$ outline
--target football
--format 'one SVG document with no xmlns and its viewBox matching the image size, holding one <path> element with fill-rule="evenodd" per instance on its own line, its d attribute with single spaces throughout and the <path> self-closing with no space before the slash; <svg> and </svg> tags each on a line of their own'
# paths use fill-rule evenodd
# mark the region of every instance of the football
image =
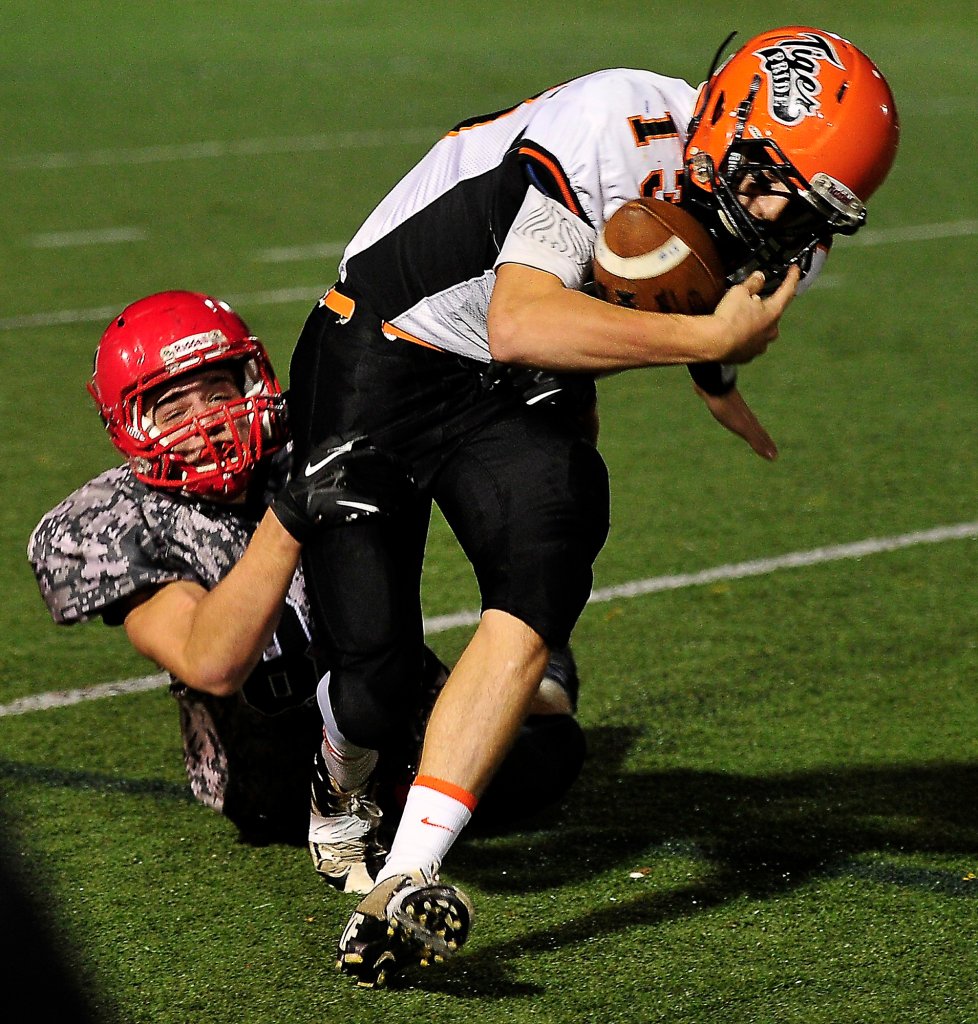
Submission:
<svg viewBox="0 0 978 1024">
<path fill-rule="evenodd" d="M 667 201 L 640 197 L 625 203 L 606 222 L 595 246 L 593 273 L 596 296 L 614 304 L 646 311 L 697 315 L 712 313 L 725 290 L 723 267 L 715 245 L 708 232 L 690 213 Z"/>
</svg>

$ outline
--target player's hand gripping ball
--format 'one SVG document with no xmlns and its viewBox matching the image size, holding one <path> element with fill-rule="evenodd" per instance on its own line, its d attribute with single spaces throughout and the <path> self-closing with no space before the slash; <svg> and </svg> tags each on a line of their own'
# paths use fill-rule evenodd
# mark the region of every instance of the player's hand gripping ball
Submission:
<svg viewBox="0 0 978 1024">
<path fill-rule="evenodd" d="M 606 223 L 596 242 L 593 267 L 596 294 L 606 301 L 622 306 L 653 312 L 688 314 L 711 314 L 725 291 L 724 270 L 715 245 L 706 229 L 690 214 L 674 204 L 661 200 L 641 198 L 626 202 Z"/>
</svg>

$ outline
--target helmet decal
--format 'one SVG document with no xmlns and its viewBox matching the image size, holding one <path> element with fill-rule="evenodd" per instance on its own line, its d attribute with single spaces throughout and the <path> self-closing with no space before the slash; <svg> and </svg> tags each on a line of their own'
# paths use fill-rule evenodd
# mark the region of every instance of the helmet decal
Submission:
<svg viewBox="0 0 978 1024">
<path fill-rule="evenodd" d="M 821 63 L 826 62 L 843 71 L 844 67 L 828 38 L 813 32 L 806 32 L 753 51 L 760 60 L 760 68 L 768 80 L 768 112 L 780 123 L 791 126 L 799 124 L 806 117 L 817 116 L 821 106 L 818 97 L 822 90 L 820 79 Z"/>
<path fill-rule="evenodd" d="M 219 330 L 213 330 L 208 332 L 189 336 L 178 340 L 160 349 L 160 356 L 164 363 L 168 364 L 175 363 L 187 356 L 200 352 L 210 350 L 227 342 L 226 336 Z"/>
<path fill-rule="evenodd" d="M 718 241 L 731 280 L 740 280 L 753 269 L 763 269 L 771 282 L 783 276 L 791 262 L 804 266 L 818 247 L 830 244 L 833 234 L 852 234 L 866 222 L 866 203 L 887 176 L 898 149 L 900 125 L 890 86 L 870 58 L 842 36 L 811 27 L 787 26 L 756 35 L 720 64 L 720 48 L 701 91 L 688 131 L 682 204 L 699 217 Z M 749 196 L 764 188 L 787 197 L 787 204 L 774 220 L 751 215 Z"/>
</svg>

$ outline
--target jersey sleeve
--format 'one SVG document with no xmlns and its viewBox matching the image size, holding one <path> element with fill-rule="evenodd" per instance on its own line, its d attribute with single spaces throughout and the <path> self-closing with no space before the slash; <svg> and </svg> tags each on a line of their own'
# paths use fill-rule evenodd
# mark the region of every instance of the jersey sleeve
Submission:
<svg viewBox="0 0 978 1024">
<path fill-rule="evenodd" d="M 69 624 L 100 616 L 113 625 L 121 621 L 118 604 L 142 589 L 179 579 L 181 574 L 154 556 L 154 551 L 163 552 L 156 532 L 147 522 L 137 496 L 128 484 L 127 470 L 123 467 L 102 474 L 80 488 L 44 516 L 31 535 L 28 546 L 28 557 L 41 593 L 55 623 Z"/>
<path fill-rule="evenodd" d="M 495 267 L 508 263 L 518 263 L 554 274 L 568 288 L 579 288 L 589 276 L 595 240 L 595 210 L 589 200 L 593 192 L 593 168 L 597 157 L 595 136 L 566 90 L 558 90 L 557 94 L 538 108 L 518 143 L 518 162 L 527 191 L 524 201 L 503 242 Z"/>
<path fill-rule="evenodd" d="M 565 206 L 531 186 L 502 246 L 494 269 L 505 263 L 517 263 L 548 272 L 559 278 L 567 288 L 580 288 L 589 275 L 596 235 L 594 229 L 573 215 Z"/>
<path fill-rule="evenodd" d="M 613 212 L 626 201 L 675 184 L 682 165 L 683 135 L 675 125 L 684 122 L 685 113 L 672 113 L 689 103 L 689 86 L 643 72 L 615 69 L 579 78 L 555 90 L 539 104 L 518 142 L 519 162 L 529 192 L 500 249 L 497 263 L 518 262 L 554 273 L 568 287 L 579 288 L 589 279 L 596 235 Z"/>
</svg>

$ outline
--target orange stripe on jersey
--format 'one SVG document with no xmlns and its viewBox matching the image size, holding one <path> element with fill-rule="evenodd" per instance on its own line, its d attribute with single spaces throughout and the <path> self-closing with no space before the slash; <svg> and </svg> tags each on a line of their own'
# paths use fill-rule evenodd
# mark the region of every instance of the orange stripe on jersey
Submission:
<svg viewBox="0 0 978 1024">
<path fill-rule="evenodd" d="M 417 345 L 437 351 L 444 351 L 437 346 L 423 340 L 401 329 L 386 321 L 382 321 L 381 328 L 384 334 L 390 336 L 399 338 Z"/>
<path fill-rule="evenodd" d="M 446 133 L 445 138 L 458 137 L 461 133 L 490 124 L 497 120 L 509 116 L 540 98 L 541 93 L 531 97 L 511 107 L 489 114 L 478 116 L 472 119 L 462 122 Z"/>
<path fill-rule="evenodd" d="M 432 789 L 458 801 L 467 807 L 470 812 L 475 810 L 478 800 L 476 796 L 464 789 L 449 782 L 426 775 L 418 775 L 412 784 Z"/>
<path fill-rule="evenodd" d="M 319 303 L 338 315 L 343 323 L 348 322 L 354 316 L 357 301 L 339 292 L 336 288 L 332 288 L 321 297 Z M 443 351 L 436 346 L 408 333 L 388 322 L 384 321 L 380 324 L 382 331 L 389 337 L 394 337 L 437 351 Z"/>
<path fill-rule="evenodd" d="M 553 157 L 532 146 L 524 146 L 519 149 L 519 154 L 529 158 L 545 167 L 550 173 L 561 194 L 568 209 L 576 215 L 586 219 L 582 208 L 579 203 L 561 166 Z"/>
<path fill-rule="evenodd" d="M 356 304 L 354 300 L 340 293 L 335 288 L 330 290 L 319 300 L 321 304 L 335 313 L 345 322 L 349 321 L 354 315 Z"/>
</svg>

